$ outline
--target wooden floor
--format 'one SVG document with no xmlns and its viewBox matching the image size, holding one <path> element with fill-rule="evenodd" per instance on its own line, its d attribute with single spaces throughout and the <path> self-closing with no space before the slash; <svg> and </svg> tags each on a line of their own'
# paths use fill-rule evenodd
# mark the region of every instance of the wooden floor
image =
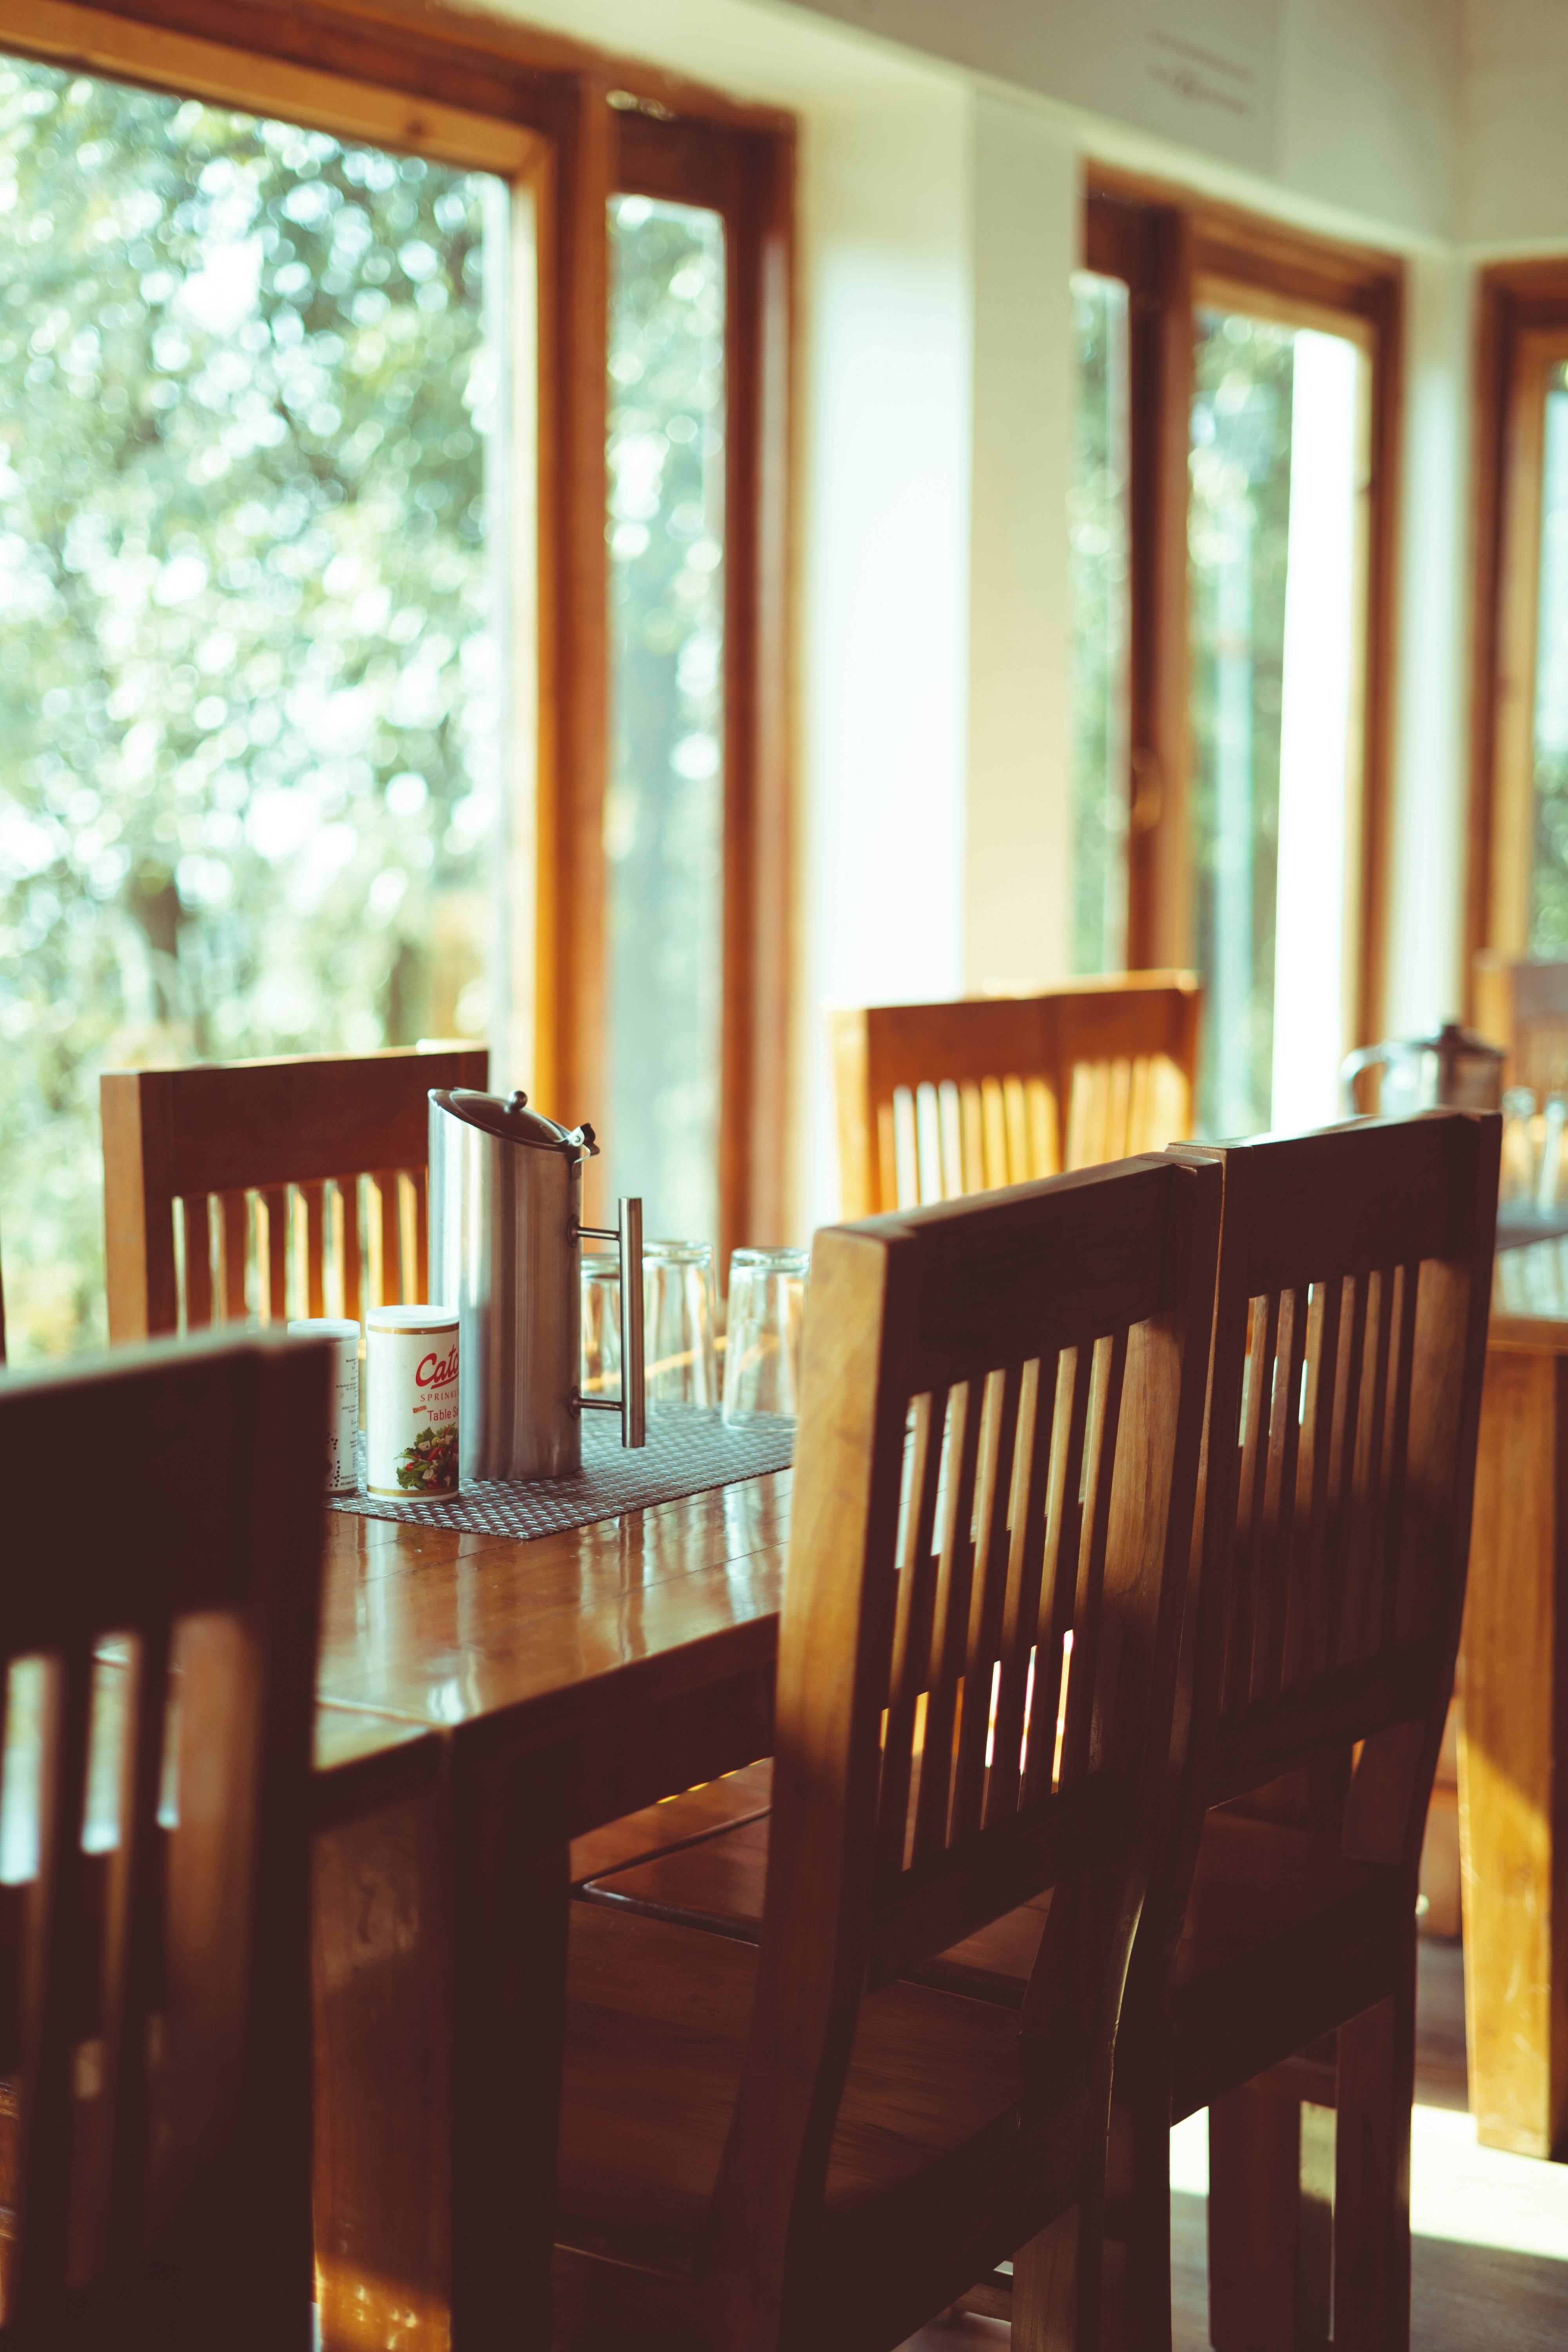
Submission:
<svg viewBox="0 0 1568 2352">
<path fill-rule="evenodd" d="M 1478 2148 L 1467 2109 L 1461 1954 L 1458 1946 L 1424 1941 L 1421 1947 L 1416 2098 L 1412 2154 L 1413 2276 L 1412 2352 L 1560 2352 L 1568 2343 L 1568 2165 L 1551 2165 Z M 1206 2352 L 1206 2117 L 1200 2113 L 1172 2135 L 1173 2312 L 1173 2352 Z M 1011 2332 L 1001 2323 L 967 2318 L 934 2323 L 910 2340 L 903 2352 L 1000 2352 Z"/>
</svg>

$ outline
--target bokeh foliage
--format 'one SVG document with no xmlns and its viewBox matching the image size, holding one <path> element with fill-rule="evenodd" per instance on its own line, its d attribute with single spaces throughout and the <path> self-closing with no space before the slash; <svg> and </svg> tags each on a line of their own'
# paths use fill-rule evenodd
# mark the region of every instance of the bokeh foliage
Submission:
<svg viewBox="0 0 1568 2352">
<path fill-rule="evenodd" d="M 1079 271 L 1071 279 L 1075 376 L 1068 514 L 1071 614 L 1071 783 L 1072 825 L 1071 970 L 1086 974 L 1118 970 L 1126 961 L 1128 814 L 1130 795 L 1128 679 L 1129 596 L 1128 292 L 1120 280 Z"/>
<path fill-rule="evenodd" d="M 1560 363 L 1549 373 L 1545 396 L 1542 530 L 1533 758 L 1535 819 L 1532 868 L 1530 951 L 1534 956 L 1559 960 L 1568 956 L 1568 363 Z"/>
<path fill-rule="evenodd" d="M 1294 330 L 1240 314 L 1199 310 L 1195 323 L 1189 524 L 1193 849 L 1197 888 L 1197 961 L 1206 991 L 1197 1109 L 1198 1132 L 1208 1136 L 1254 1133 L 1268 1128 L 1270 1118 L 1286 578 L 1289 537 Z"/>
<path fill-rule="evenodd" d="M 483 451 L 495 392 L 481 283 L 489 188 L 484 178 L 205 105 L 0 58 L 0 1223 L 13 1340 L 22 1355 L 80 1345 L 103 1332 L 98 1072 L 140 1061 L 376 1047 L 437 1033 L 483 1034 L 489 841 L 498 799 L 498 682 L 490 632 Z"/>
<path fill-rule="evenodd" d="M 611 1109 L 604 1115 L 610 1188 L 642 1194 L 649 1234 L 711 1240 L 716 1233 L 723 880 L 724 231 L 716 212 L 635 195 L 612 199 L 608 436 L 612 735 L 605 831 L 610 981 Z"/>
</svg>

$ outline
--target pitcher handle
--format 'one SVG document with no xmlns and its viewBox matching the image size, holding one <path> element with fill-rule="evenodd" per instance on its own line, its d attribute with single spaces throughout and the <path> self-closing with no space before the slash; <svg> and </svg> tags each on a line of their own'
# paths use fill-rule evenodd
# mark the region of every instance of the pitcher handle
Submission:
<svg viewBox="0 0 1568 2352">
<path fill-rule="evenodd" d="M 637 1449 L 646 1446 L 646 1410 L 643 1259 L 643 1204 L 640 1197 L 621 1197 L 618 1202 L 618 1242 L 620 1263 L 621 1376 L 622 1446 Z"/>
<path fill-rule="evenodd" d="M 1355 1080 L 1366 1070 L 1374 1066 L 1386 1066 L 1388 1056 L 1385 1043 L 1352 1052 L 1342 1063 L 1340 1073 L 1346 1115 L 1353 1118 L 1361 1115 L 1356 1091 Z"/>
</svg>

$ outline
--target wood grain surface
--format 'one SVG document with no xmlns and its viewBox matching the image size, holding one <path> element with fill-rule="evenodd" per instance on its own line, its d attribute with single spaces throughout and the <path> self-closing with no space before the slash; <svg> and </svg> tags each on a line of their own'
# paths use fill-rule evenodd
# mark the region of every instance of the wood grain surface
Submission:
<svg viewBox="0 0 1568 2352">
<path fill-rule="evenodd" d="M 547 2274 L 561 1996 L 573 1838 L 767 1753 L 792 1474 L 781 1473 L 529 1542 L 329 1513 L 316 1745 L 315 2003 L 317 2112 L 315 2212 L 320 2309 L 326 2352 L 395 2340 L 407 2352 L 492 2343 L 548 2344 L 547 2295 L 526 2288 Z"/>
<path fill-rule="evenodd" d="M 1568 1885 L 1568 1828 L 1562 1758 L 1568 1737 L 1568 1563 L 1563 1479 L 1568 1433 L 1568 1325 L 1551 1310 L 1556 1283 L 1531 1284 L 1527 1261 L 1539 1258 L 1553 1272 L 1557 1243 L 1509 1254 L 1510 1314 L 1493 1318 L 1482 1406 L 1470 1579 L 1464 1642 L 1464 1721 L 1460 1752 L 1460 1816 L 1468 2035 L 1471 2100 L 1482 2144 L 1541 2158 L 1568 2153 L 1568 1937 L 1562 1927 Z M 1530 1313 L 1532 1288 L 1548 1311 Z"/>
</svg>

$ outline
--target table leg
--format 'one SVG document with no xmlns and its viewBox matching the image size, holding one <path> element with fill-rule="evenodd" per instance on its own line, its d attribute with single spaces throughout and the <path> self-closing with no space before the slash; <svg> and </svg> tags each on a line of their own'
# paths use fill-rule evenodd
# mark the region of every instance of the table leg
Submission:
<svg viewBox="0 0 1568 2352">
<path fill-rule="evenodd" d="M 456 1814 L 456 1903 L 451 2313 L 453 2352 L 550 2352 L 552 2331 L 550 2284 L 568 1943 L 569 1853 L 565 1840 L 536 1843 L 517 1767 L 493 1761 L 462 1775 Z"/>
<path fill-rule="evenodd" d="M 445 1784 L 357 1821 L 317 1833 L 314 1843 L 315 2233 L 319 2312 L 324 2352 L 354 2352 L 395 2343 L 405 2352 L 447 2352 L 449 2344 L 451 2070 L 448 2026 L 452 1997 L 452 1843 L 448 1792 Z"/>
<path fill-rule="evenodd" d="M 1465 1638 L 1460 1789 L 1465 1963 L 1470 2101 L 1482 2143 L 1541 2158 L 1568 2152 L 1568 1770 L 1558 1770 L 1557 1746 L 1568 1739 L 1568 1360 L 1551 1352 L 1493 1349 L 1489 1357 L 1481 1417 Z"/>
<path fill-rule="evenodd" d="M 544 2352 L 552 2341 L 549 2286 L 568 1916 L 568 1850 L 563 1841 L 540 1843 L 523 1808 L 516 1766 L 466 1770 L 426 1794 L 317 1837 L 315 1860 L 316 2221 L 318 2284 L 323 2352 L 354 2352 L 392 2343 L 407 2352 Z"/>
</svg>

